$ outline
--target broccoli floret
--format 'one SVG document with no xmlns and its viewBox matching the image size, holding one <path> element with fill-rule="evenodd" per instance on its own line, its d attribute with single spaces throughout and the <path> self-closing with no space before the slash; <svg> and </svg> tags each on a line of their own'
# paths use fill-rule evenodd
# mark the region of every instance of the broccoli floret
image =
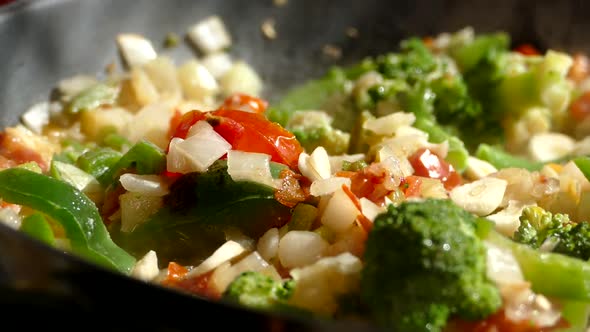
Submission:
<svg viewBox="0 0 590 332">
<path fill-rule="evenodd" d="M 501 305 L 501 299 L 497 288 L 486 276 L 486 248 L 476 233 L 476 217 L 457 206 L 450 200 L 427 199 L 419 202 L 404 202 L 397 207 L 389 206 L 388 210 L 377 217 L 367 239 L 361 282 L 361 296 L 375 320 L 382 325 L 402 331 L 441 331 L 451 316 L 474 320 L 485 318 L 496 311 Z"/>
<path fill-rule="evenodd" d="M 332 127 L 332 118 L 324 111 L 298 111 L 294 112 L 286 127 L 289 130 L 295 135 L 300 143 L 306 151 L 311 153 L 314 149 L 320 146 L 324 147 L 329 154 L 336 155 L 345 153 L 348 149 L 350 138 L 350 134 L 341 131 Z"/>
<path fill-rule="evenodd" d="M 289 305 L 285 302 L 292 296 L 294 289 L 294 282 L 290 280 L 282 282 L 276 281 L 269 277 L 258 272 L 248 271 L 242 273 L 230 283 L 222 295 L 222 299 L 231 302 L 244 306 L 259 310 L 269 311 L 293 314 L 304 314 L 304 310 Z"/>
<path fill-rule="evenodd" d="M 524 209 L 520 218 L 520 226 L 513 236 L 513 239 L 517 242 L 529 245 L 533 248 L 538 248 L 545 244 L 552 248 L 552 251 L 585 260 L 590 259 L 590 226 L 587 222 L 573 223 L 566 214 L 553 214 L 537 206 L 529 206 Z"/>
</svg>

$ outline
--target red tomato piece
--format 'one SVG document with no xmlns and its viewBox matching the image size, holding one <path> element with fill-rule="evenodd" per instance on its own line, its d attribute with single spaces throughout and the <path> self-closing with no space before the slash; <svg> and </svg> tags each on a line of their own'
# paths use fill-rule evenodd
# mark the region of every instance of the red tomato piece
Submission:
<svg viewBox="0 0 590 332">
<path fill-rule="evenodd" d="M 268 106 L 268 102 L 262 99 L 250 96 L 245 94 L 240 94 L 238 93 L 233 95 L 226 98 L 220 108 L 221 109 L 239 110 L 249 112 L 261 114 L 265 112 Z"/>
<path fill-rule="evenodd" d="M 417 151 L 411 156 L 408 159 L 414 169 L 414 175 L 438 179 L 442 182 L 446 189 L 450 190 L 461 183 L 461 178 L 452 165 L 445 161 L 444 159 L 433 153 L 429 149 L 423 148 Z"/>
<path fill-rule="evenodd" d="M 586 92 L 586 93 L 577 98 L 571 105 L 569 110 L 571 115 L 575 120 L 580 121 L 584 120 L 590 113 L 590 92 Z"/>
<path fill-rule="evenodd" d="M 418 176 L 409 176 L 404 179 L 404 180 L 402 184 L 404 188 L 403 192 L 405 197 L 419 197 L 421 192 L 422 179 Z"/>
<path fill-rule="evenodd" d="M 532 55 L 539 55 L 541 54 L 539 50 L 531 44 L 522 44 L 518 46 L 513 50 L 527 56 Z"/>
</svg>

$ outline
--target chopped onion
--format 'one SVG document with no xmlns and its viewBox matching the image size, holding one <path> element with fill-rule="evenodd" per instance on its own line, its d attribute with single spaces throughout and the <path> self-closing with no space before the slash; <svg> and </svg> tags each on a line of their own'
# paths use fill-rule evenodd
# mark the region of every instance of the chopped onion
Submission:
<svg viewBox="0 0 590 332">
<path fill-rule="evenodd" d="M 24 125 L 30 130 L 36 134 L 41 134 L 44 127 L 49 121 L 49 114 L 50 102 L 41 102 L 36 104 L 31 107 L 21 116 L 21 120 Z"/>
<path fill-rule="evenodd" d="M 477 180 L 483 178 L 492 173 L 496 172 L 497 170 L 493 165 L 486 161 L 470 156 L 469 156 L 467 160 L 467 167 L 465 170 L 465 176 L 472 180 Z"/>
<path fill-rule="evenodd" d="M 524 281 L 524 277 L 517 261 L 513 254 L 508 250 L 499 247 L 486 241 L 485 243 L 486 249 L 486 271 L 487 277 L 498 285 L 518 284 Z"/>
<path fill-rule="evenodd" d="M 395 132 L 395 136 L 403 136 L 416 135 L 424 137 L 424 139 L 428 140 L 429 135 L 425 132 L 409 125 L 402 125 L 397 128 Z"/>
<path fill-rule="evenodd" d="M 396 112 L 391 114 L 374 119 L 369 119 L 363 123 L 363 129 L 369 130 L 378 135 L 382 135 L 389 136 L 394 135 L 399 127 L 405 126 L 409 126 L 415 122 L 416 116 L 412 113 Z"/>
<path fill-rule="evenodd" d="M 575 140 L 571 137 L 567 135 L 559 133 L 540 133 L 531 137 L 529 142 L 528 149 L 529 154 L 535 161 L 547 162 L 556 160 L 564 157 L 572 153 L 575 147 Z"/>
<path fill-rule="evenodd" d="M 20 228 L 22 221 L 20 217 L 17 212 L 13 209 L 9 207 L 5 207 L 7 208 L 0 208 L 0 223 L 1 223 L 13 229 L 17 230 Z"/>
<path fill-rule="evenodd" d="M 248 64 L 242 61 L 236 61 L 233 65 L 220 79 L 221 91 L 223 95 L 228 96 L 237 93 L 241 93 L 254 96 L 259 96 L 262 90 L 263 84 L 261 79 L 256 71 Z"/>
<path fill-rule="evenodd" d="M 321 218 L 321 222 L 335 232 L 341 232 L 347 229 L 353 224 L 360 212 L 355 204 L 344 190 L 341 188 L 334 192 L 327 204 Z"/>
<path fill-rule="evenodd" d="M 311 155 L 305 153 L 301 153 L 298 160 L 298 165 L 299 169 L 303 175 L 313 181 L 321 179 L 328 179 L 331 175 L 331 166 L 329 157 L 325 148 L 321 147 L 315 148 Z"/>
<path fill-rule="evenodd" d="M 151 196 L 162 196 L 166 195 L 169 191 L 167 185 L 160 176 L 156 175 L 142 175 L 130 173 L 126 173 L 120 176 L 119 180 L 124 189 L 131 192 L 142 193 L 140 194 Z"/>
<path fill-rule="evenodd" d="M 141 66 L 147 62 L 156 58 L 157 54 L 152 44 L 149 40 L 138 34 L 127 33 L 117 35 L 117 41 L 119 49 L 126 63 L 130 67 Z"/>
<path fill-rule="evenodd" d="M 507 207 L 500 211 L 491 215 L 488 215 L 486 218 L 494 222 L 495 229 L 506 236 L 512 237 L 520 225 L 520 221 L 519 219 L 522 213 L 523 209 L 527 206 L 533 205 L 535 204 L 526 204 L 522 202 L 514 200 L 510 200 Z"/>
<path fill-rule="evenodd" d="M 407 158 L 399 151 L 395 150 L 388 146 L 384 146 L 379 149 L 377 155 L 377 159 L 391 172 L 395 179 L 399 179 L 404 178 L 408 176 L 413 175 L 414 170 Z"/>
<path fill-rule="evenodd" d="M 362 214 L 368 219 L 373 222 L 377 215 L 386 211 L 386 209 L 376 204 L 370 200 L 364 197 L 363 197 L 359 199 L 361 207 Z"/>
<path fill-rule="evenodd" d="M 221 246 L 210 256 L 206 259 L 199 265 L 192 269 L 187 273 L 186 278 L 195 277 L 208 272 L 216 268 L 222 264 L 240 255 L 245 252 L 245 248 L 238 243 L 234 241 L 227 241 Z"/>
<path fill-rule="evenodd" d="M 249 251 L 253 251 L 255 248 L 255 240 L 250 237 L 246 235 L 238 228 L 229 226 L 224 231 L 226 241 L 233 241 L 239 243 L 245 250 Z"/>
<path fill-rule="evenodd" d="M 275 257 L 278 253 L 279 237 L 279 232 L 277 228 L 270 228 L 259 240 L 257 246 L 257 250 L 260 254 L 265 260 L 269 261 Z"/>
<path fill-rule="evenodd" d="M 163 201 L 162 197 L 153 196 L 149 196 L 131 192 L 127 192 L 120 195 L 119 200 L 121 215 L 121 232 L 131 232 L 139 225 L 144 222 L 153 214 L 159 210 L 163 205 Z"/>
<path fill-rule="evenodd" d="M 262 153 L 244 152 L 242 151 L 232 150 L 228 152 L 227 160 L 228 166 L 228 173 L 234 181 L 251 181 L 264 184 L 273 187 L 277 187 L 280 183 L 272 177 L 270 170 L 270 155 Z"/>
<path fill-rule="evenodd" d="M 193 59 L 186 62 L 178 69 L 178 75 L 184 95 L 190 99 L 201 100 L 214 96 L 218 92 L 219 88 L 217 81 L 205 66 Z"/>
<path fill-rule="evenodd" d="M 278 256 L 282 265 L 287 268 L 302 267 L 313 263 L 321 257 L 324 251 L 329 245 L 319 234 L 309 231 L 288 231 L 280 240 L 278 250 Z"/>
<path fill-rule="evenodd" d="M 230 35 L 227 30 L 224 23 L 220 17 L 214 15 L 206 18 L 195 24 L 188 29 L 188 36 L 193 43 L 203 52 L 207 54 L 223 50 L 231 46 L 232 41 Z"/>
<path fill-rule="evenodd" d="M 230 151 L 231 145 L 211 127 L 211 125 L 205 121 L 201 120 L 191 127 L 189 134 L 190 136 L 185 140 L 178 138 L 174 138 L 171 142 L 167 158 L 167 169 L 171 172 L 186 173 L 194 171 L 199 172 L 203 172 L 218 159 Z"/>
<path fill-rule="evenodd" d="M 258 252 L 253 252 L 244 258 L 243 258 L 232 266 L 230 262 L 225 262 L 216 269 L 214 271 L 211 276 L 209 285 L 220 293 L 222 293 L 232 281 L 242 273 L 249 271 L 257 272 L 270 277 L 277 281 L 282 281 L 280 276 L 274 267 L 264 260 Z"/>
<path fill-rule="evenodd" d="M 233 65 L 233 62 L 229 54 L 225 52 L 219 52 L 213 53 L 207 55 L 200 60 L 202 64 L 212 75 L 216 79 L 218 79 L 224 75 L 230 70 Z"/>
<path fill-rule="evenodd" d="M 57 89 L 62 94 L 62 98 L 66 99 L 66 100 L 93 86 L 98 83 L 97 78 L 92 76 L 86 75 L 77 75 L 72 77 L 64 79 L 58 82 Z"/>
<path fill-rule="evenodd" d="M 331 177 L 326 179 L 320 179 L 316 180 L 311 184 L 310 189 L 310 194 L 314 196 L 319 196 L 331 194 L 342 187 L 342 185 L 349 187 L 351 186 L 351 179 L 343 177 Z"/>
<path fill-rule="evenodd" d="M 150 250 L 138 261 L 136 263 L 131 272 L 131 276 L 136 278 L 147 282 L 152 280 L 158 276 L 159 272 L 157 256 L 154 250 Z"/>
</svg>

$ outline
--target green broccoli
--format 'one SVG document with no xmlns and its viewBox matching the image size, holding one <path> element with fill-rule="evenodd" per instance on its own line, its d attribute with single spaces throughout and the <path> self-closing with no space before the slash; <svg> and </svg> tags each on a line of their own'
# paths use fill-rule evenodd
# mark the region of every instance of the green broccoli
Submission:
<svg viewBox="0 0 590 332">
<path fill-rule="evenodd" d="M 332 118 L 326 112 L 320 111 L 311 111 L 295 111 L 292 115 L 286 126 L 297 138 L 306 151 L 310 153 L 316 148 L 320 146 L 324 147 L 330 155 L 337 155 L 346 153 L 348 149 L 350 138 L 350 134 L 341 131 L 332 127 Z"/>
<path fill-rule="evenodd" d="M 457 206 L 450 200 L 429 199 L 419 202 L 404 202 L 397 207 L 389 206 L 388 210 L 377 217 L 367 240 L 361 282 L 361 297 L 376 321 L 382 325 L 402 331 L 442 331 L 451 315 L 472 320 L 482 319 L 495 312 L 501 306 L 501 298 L 498 289 L 486 276 L 486 250 L 476 231 L 476 217 Z"/>
<path fill-rule="evenodd" d="M 248 271 L 242 273 L 231 282 L 222 295 L 223 300 L 258 310 L 270 311 L 296 315 L 304 315 L 307 313 L 305 310 L 288 305 L 287 301 L 293 293 L 295 287 L 293 280 L 281 282 L 276 281 L 270 277 L 257 272 Z"/>
<path fill-rule="evenodd" d="M 590 226 L 587 222 L 573 223 L 566 214 L 553 214 L 537 206 L 529 206 L 524 209 L 520 218 L 520 226 L 513 236 L 513 239 L 517 242 L 526 244 L 535 249 L 547 244 L 555 252 L 586 260 L 590 259 Z"/>
</svg>

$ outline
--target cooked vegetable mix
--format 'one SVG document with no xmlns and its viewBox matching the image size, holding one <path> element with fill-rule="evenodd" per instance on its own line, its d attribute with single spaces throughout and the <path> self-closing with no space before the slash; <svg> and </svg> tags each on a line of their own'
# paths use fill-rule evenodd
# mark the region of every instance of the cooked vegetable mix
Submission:
<svg viewBox="0 0 590 332">
<path fill-rule="evenodd" d="M 230 55 L 231 37 L 218 17 L 213 16 L 192 26 L 186 34 L 203 55 L 178 65 L 139 34 L 122 34 L 116 39 L 126 66 L 101 80 L 91 76 L 75 76 L 57 83 L 58 94 L 23 115 L 21 124 L 3 129 L 0 141 L 0 221 L 53 248 L 80 256 L 95 264 L 141 280 L 211 300 L 230 302 L 257 310 L 307 318 L 360 319 L 397 331 L 585 331 L 589 327 L 590 303 L 590 77 L 586 55 L 550 49 L 540 51 L 529 45 L 513 45 L 507 33 L 477 34 L 469 27 L 456 32 L 408 38 L 388 54 L 363 59 L 356 65 L 332 68 L 324 76 L 293 89 L 273 103 L 265 99 L 263 81 L 247 63 Z M 178 36 L 170 36 L 165 47 L 179 46 Z"/>
</svg>

